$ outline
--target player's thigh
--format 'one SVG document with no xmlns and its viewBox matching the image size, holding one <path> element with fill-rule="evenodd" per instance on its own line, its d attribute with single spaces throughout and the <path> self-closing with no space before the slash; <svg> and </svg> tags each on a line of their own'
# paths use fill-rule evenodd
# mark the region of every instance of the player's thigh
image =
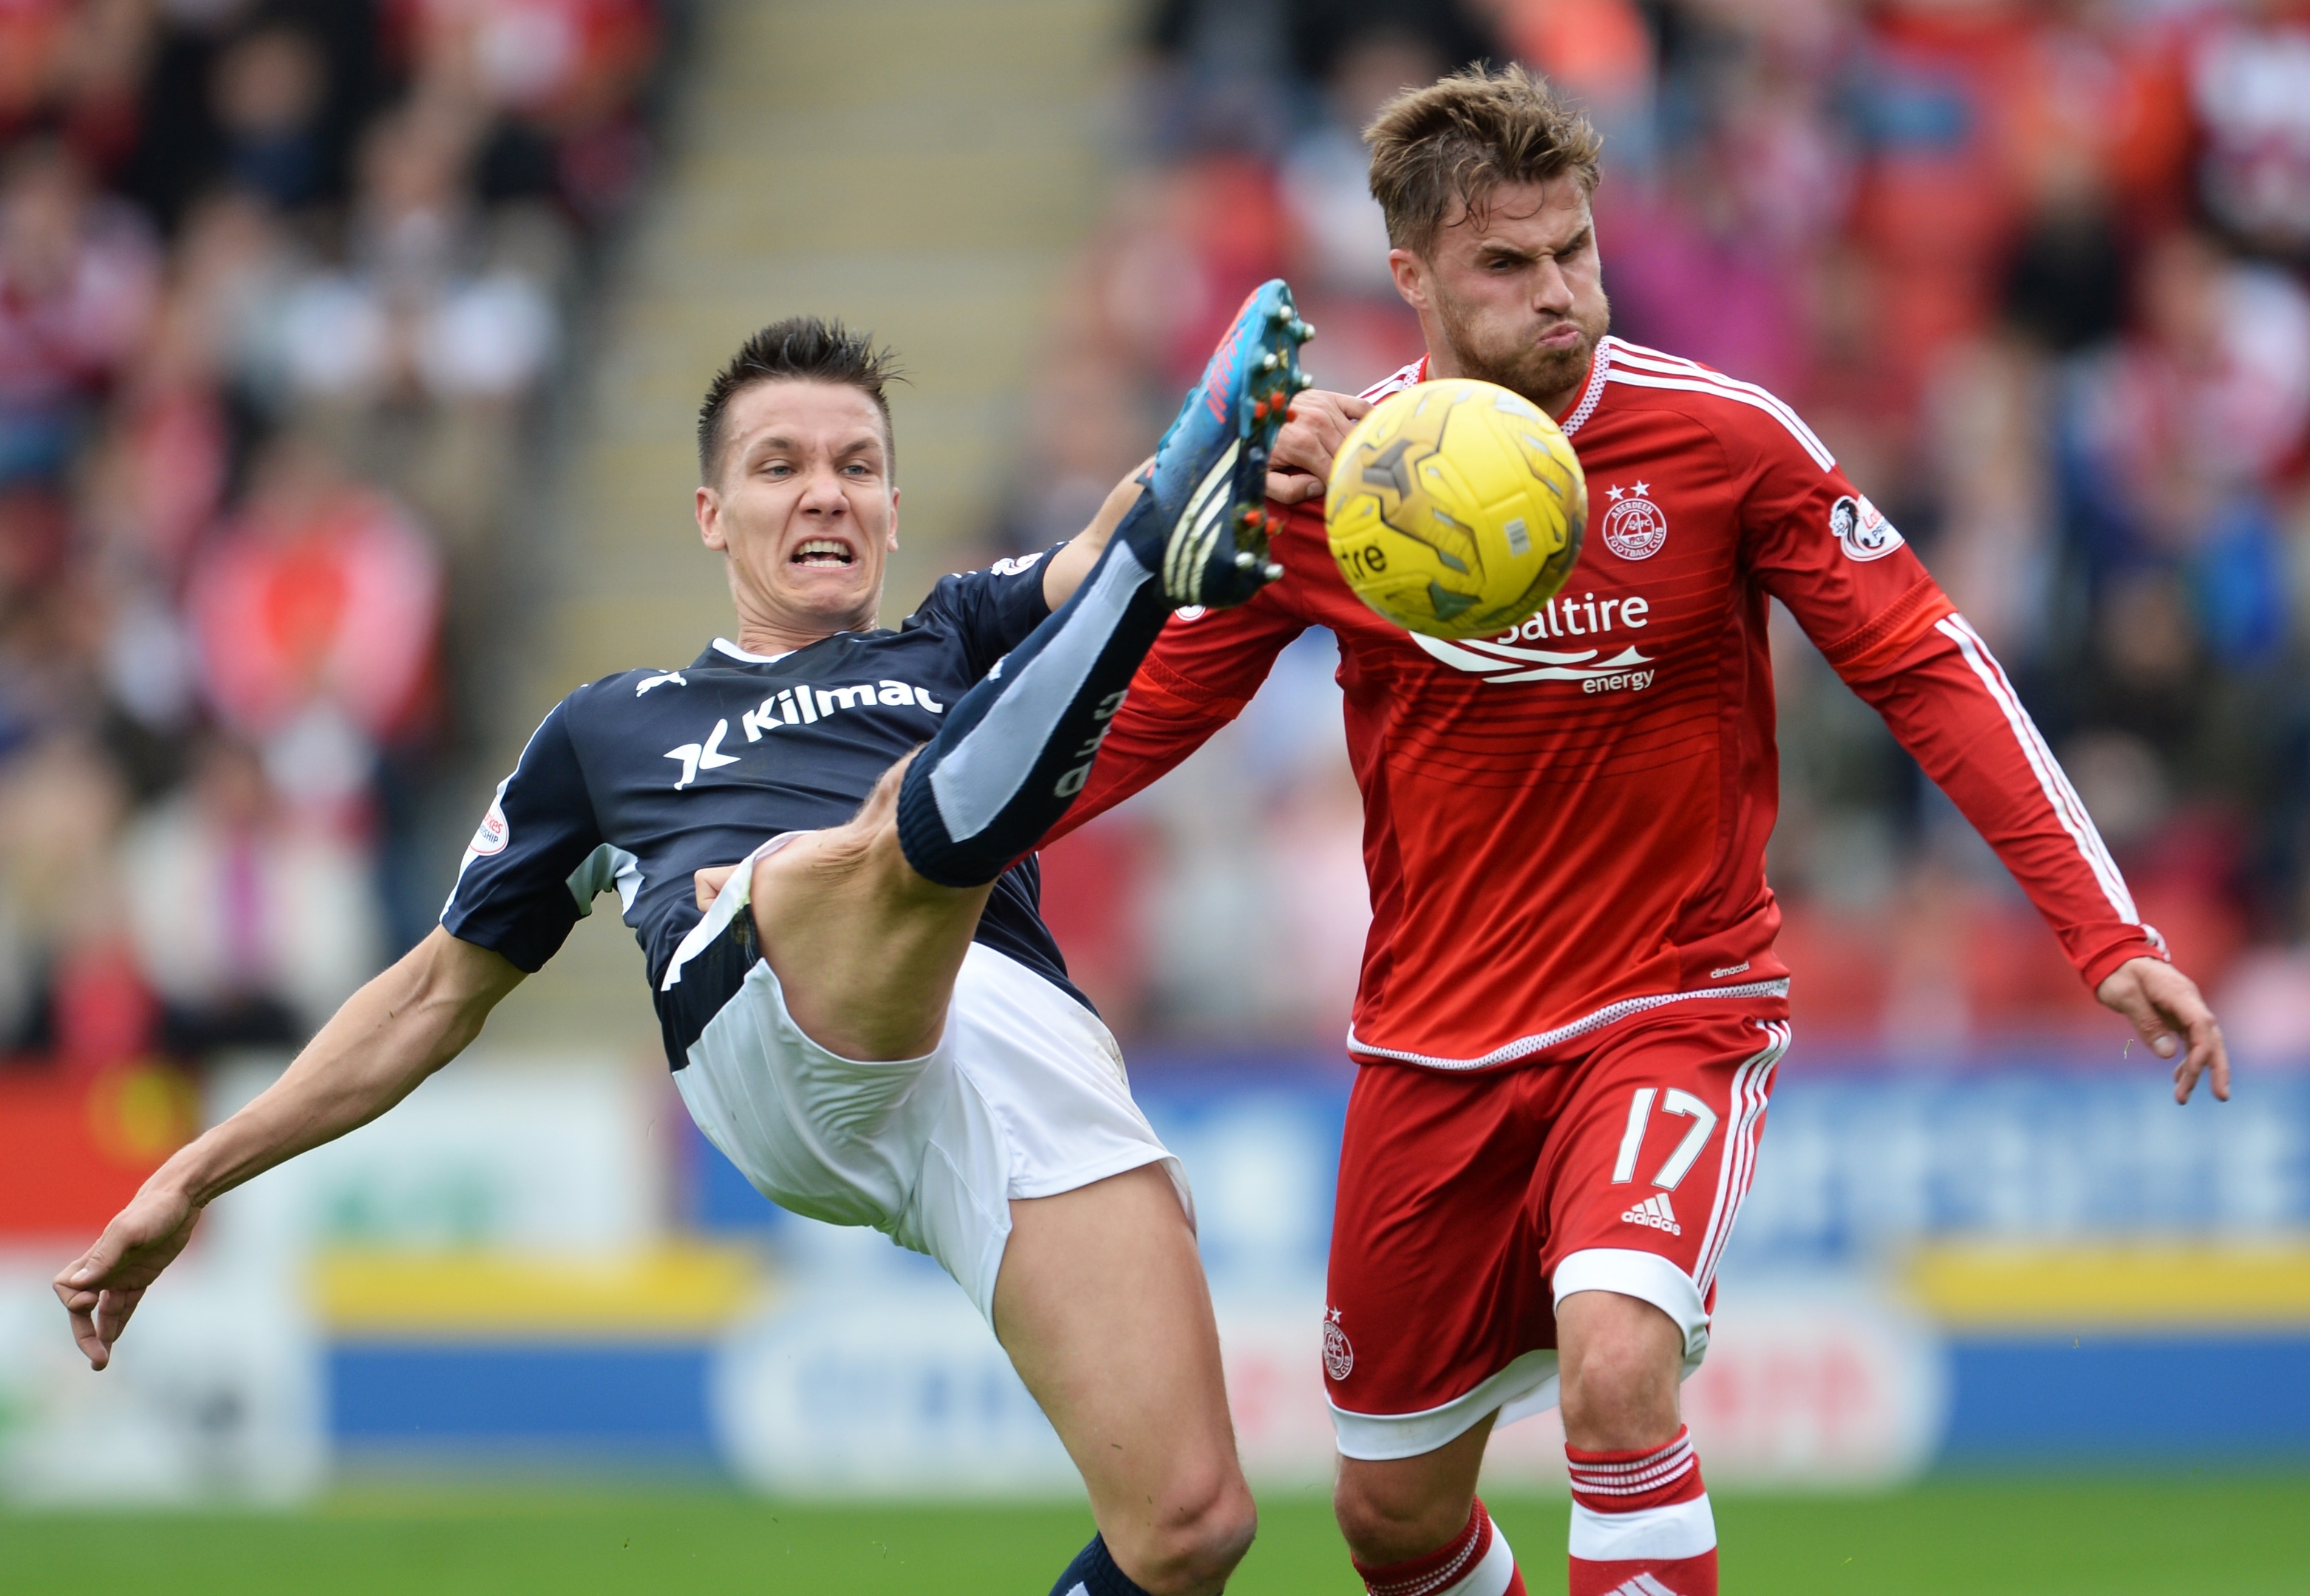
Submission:
<svg viewBox="0 0 2310 1596">
<path fill-rule="evenodd" d="M 958 975 L 992 886 L 952 889 L 925 880 L 907 863 L 897 838 L 894 796 L 905 761 L 885 776 L 858 815 L 842 826 L 802 834 L 754 863 L 751 906 L 759 945 L 785 988 L 786 1002 L 795 1021 L 812 1039 L 837 1054 L 867 1061 L 919 1056 L 936 1045 Z"/>
<path fill-rule="evenodd" d="M 951 889 L 926 880 L 907 863 L 897 834 L 897 796 L 915 753 L 909 753 L 886 770 L 855 815 L 840 825 L 795 834 L 791 840 L 755 861 L 753 880 L 759 921 L 766 891 L 794 915 L 813 918 L 866 918 L 892 915 L 974 920 L 987 891 L 983 888 Z M 763 929 L 774 937 L 774 925 Z"/>
<path fill-rule="evenodd" d="M 1543 1258 L 1557 1305 L 1586 1290 L 1612 1292 L 1656 1307 L 1680 1331 L 1688 1371 L 1705 1352 L 1715 1274 L 1753 1175 L 1774 1070 L 1789 1043 L 1786 1022 L 1721 1012 L 1637 1023 L 1609 1037 L 1577 1064 L 1575 1083 L 1550 1129 L 1535 1200 L 1545 1214 Z"/>
<path fill-rule="evenodd" d="M 1111 1536 L 1146 1518 L 1224 1506 L 1244 1491 L 1226 1402 L 1219 1343 L 1194 1237 L 1170 1176 L 1158 1162 L 1058 1195 L 1012 1201 L 1012 1227 L 995 1285 L 994 1318 L 998 1337 L 1084 1475 L 1099 1522 Z"/>
<path fill-rule="evenodd" d="M 1540 1155 L 1544 1094 L 1525 1070 L 1455 1075 L 1404 1065 L 1372 1064 L 1359 1069 L 1344 1129 L 1328 1271 L 1324 1354 L 1325 1386 L 1346 1457 L 1400 1458 L 1430 1453 L 1518 1393 L 1493 1389 L 1517 1360 L 1553 1344 L 1534 1216 L 1525 1200 Z"/>
</svg>

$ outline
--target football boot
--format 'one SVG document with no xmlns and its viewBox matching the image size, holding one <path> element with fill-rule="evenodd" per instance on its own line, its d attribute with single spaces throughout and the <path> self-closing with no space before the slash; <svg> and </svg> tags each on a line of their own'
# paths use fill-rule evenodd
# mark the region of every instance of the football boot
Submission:
<svg viewBox="0 0 2310 1596">
<path fill-rule="evenodd" d="M 1298 368 L 1298 350 L 1315 330 L 1298 317 L 1288 284 L 1276 278 L 1250 293 L 1212 355 L 1200 382 L 1159 443 L 1152 463 L 1140 479 L 1145 490 L 1116 533 L 1159 575 L 1167 596 L 1177 606 L 1225 607 L 1242 603 L 1283 572 L 1271 559 L 1265 485 L 1269 455 L 1295 395 L 1312 384 Z"/>
</svg>

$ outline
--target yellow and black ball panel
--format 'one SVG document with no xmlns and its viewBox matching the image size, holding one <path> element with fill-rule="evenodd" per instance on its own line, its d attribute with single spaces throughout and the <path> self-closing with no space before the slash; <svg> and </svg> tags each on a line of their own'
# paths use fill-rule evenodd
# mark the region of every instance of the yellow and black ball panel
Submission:
<svg viewBox="0 0 2310 1596">
<path fill-rule="evenodd" d="M 1380 403 L 1351 432 L 1335 458 L 1325 507 L 1332 551 L 1348 585 L 1379 614 L 1410 629 L 1445 638 L 1494 634 L 1526 619 L 1561 586 L 1576 555 L 1585 517 L 1585 484 L 1568 440 L 1542 411 L 1503 387 L 1471 379 L 1445 379 L 1416 386 Z"/>
</svg>

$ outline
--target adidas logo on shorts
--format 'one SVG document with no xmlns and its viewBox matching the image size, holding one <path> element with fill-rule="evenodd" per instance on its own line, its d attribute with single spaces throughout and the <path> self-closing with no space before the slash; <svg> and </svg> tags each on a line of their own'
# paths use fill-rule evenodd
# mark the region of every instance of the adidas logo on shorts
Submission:
<svg viewBox="0 0 2310 1596">
<path fill-rule="evenodd" d="M 1660 1192 L 1624 1212 L 1621 1218 L 1623 1221 L 1649 1227 L 1673 1236 L 1681 1236 L 1681 1227 L 1671 1206 L 1667 1193 Z"/>
</svg>

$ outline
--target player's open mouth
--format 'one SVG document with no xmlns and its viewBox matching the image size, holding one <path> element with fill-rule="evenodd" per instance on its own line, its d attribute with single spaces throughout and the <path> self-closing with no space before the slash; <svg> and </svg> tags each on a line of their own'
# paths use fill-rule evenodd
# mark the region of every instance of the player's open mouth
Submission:
<svg viewBox="0 0 2310 1596">
<path fill-rule="evenodd" d="M 801 543 L 790 557 L 790 562 L 812 568 L 843 568 L 854 565 L 857 559 L 855 552 L 845 543 L 831 539 L 812 539 Z"/>
</svg>

